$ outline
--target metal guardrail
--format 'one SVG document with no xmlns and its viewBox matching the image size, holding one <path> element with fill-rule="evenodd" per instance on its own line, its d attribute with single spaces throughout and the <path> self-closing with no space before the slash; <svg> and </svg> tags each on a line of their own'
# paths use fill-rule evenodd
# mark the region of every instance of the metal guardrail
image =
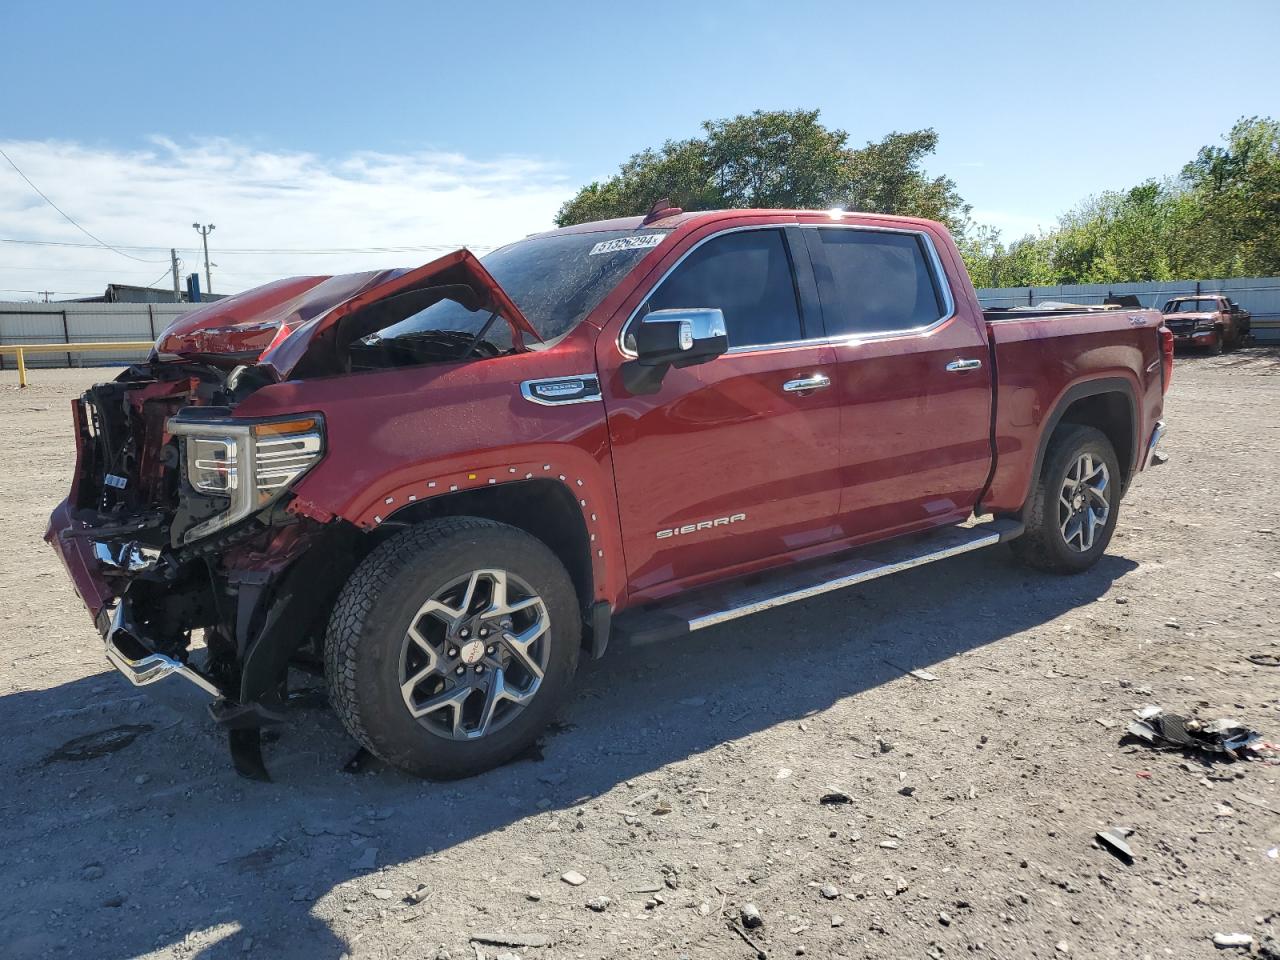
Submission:
<svg viewBox="0 0 1280 960">
<path fill-rule="evenodd" d="M 0 345 L 0 354 L 16 354 L 20 388 L 28 387 L 25 355 L 29 353 L 74 353 L 100 351 L 107 352 L 126 352 L 136 350 L 150 351 L 154 345 L 153 341 L 117 341 L 113 342 L 17 344 Z"/>
</svg>

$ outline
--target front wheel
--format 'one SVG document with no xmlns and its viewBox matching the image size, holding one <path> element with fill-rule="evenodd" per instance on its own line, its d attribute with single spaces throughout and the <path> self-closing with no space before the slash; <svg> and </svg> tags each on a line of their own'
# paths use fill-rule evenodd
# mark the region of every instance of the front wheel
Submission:
<svg viewBox="0 0 1280 960">
<path fill-rule="evenodd" d="M 1092 567 L 1106 550 L 1118 520 L 1120 469 L 1114 449 L 1105 434 L 1095 428 L 1081 425 L 1068 425 L 1059 428 L 1050 441 L 1041 474 L 1032 492 L 1026 519 L 1026 533 L 1011 543 L 1011 549 L 1020 560 L 1036 568 L 1059 573 L 1079 573 Z"/>
<path fill-rule="evenodd" d="M 581 616 L 572 582 L 558 558 L 541 542 L 516 528 L 479 518 L 459 517 L 436 520 L 403 531 L 379 546 L 359 565 L 339 596 L 326 635 L 326 674 L 332 703 L 346 728 L 362 746 L 386 761 L 415 774 L 434 779 L 451 779 L 476 774 L 505 762 L 532 744 L 562 702 L 575 671 L 581 636 Z"/>
</svg>

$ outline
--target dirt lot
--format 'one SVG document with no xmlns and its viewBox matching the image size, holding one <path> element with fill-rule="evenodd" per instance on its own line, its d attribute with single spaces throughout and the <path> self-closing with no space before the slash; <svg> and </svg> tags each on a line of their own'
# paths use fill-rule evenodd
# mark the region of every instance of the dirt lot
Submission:
<svg viewBox="0 0 1280 960">
<path fill-rule="evenodd" d="M 1280 740 L 1280 669 L 1253 665 L 1247 654 L 1280 654 L 1280 353 L 1257 350 L 1179 361 L 1168 407 L 1170 464 L 1143 479 L 1126 501 L 1111 553 L 1089 575 L 1061 579 L 1016 568 L 1002 549 L 947 562 L 721 628 L 682 644 L 618 651 L 582 671 L 577 694 L 538 756 L 456 785 L 421 783 L 379 766 L 343 773 L 354 747 L 325 708 L 304 709 L 266 751 L 275 784 L 238 780 L 197 694 L 176 680 L 140 692 L 106 669 L 96 635 L 41 533 L 72 467 L 67 400 L 104 371 L 35 371 L 28 391 L 0 373 L 1 534 L 8 549 L 0 562 L 0 770 L 0 956 L 17 957 L 453 958 L 755 957 L 756 953 L 728 924 L 750 902 L 765 920 L 750 936 L 769 957 L 1211 957 L 1215 932 L 1280 936 L 1280 768 L 1259 763 L 1207 765 L 1119 741 L 1132 709 L 1147 703 L 1239 719 Z M 1092 842 L 1097 829 L 1128 824 L 1136 860 L 1127 866 Z M 817 802 L 834 787 L 853 797 L 847 806 Z M 560 880 L 567 870 L 586 876 L 576 888 Z M 526 945 L 471 945 L 476 936 Z"/>
</svg>

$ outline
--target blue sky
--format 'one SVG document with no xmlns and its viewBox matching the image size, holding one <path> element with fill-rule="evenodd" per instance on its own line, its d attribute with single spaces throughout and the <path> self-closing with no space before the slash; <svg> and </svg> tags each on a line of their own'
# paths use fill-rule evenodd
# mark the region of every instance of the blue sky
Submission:
<svg viewBox="0 0 1280 960">
<path fill-rule="evenodd" d="M 547 225 L 557 205 L 583 182 L 607 175 L 636 149 L 697 133 L 700 121 L 758 109 L 814 107 L 858 144 L 896 130 L 935 126 L 942 140 L 929 170 L 951 176 L 979 219 L 1014 235 L 1044 225 L 1089 194 L 1172 173 L 1243 115 L 1280 113 L 1279 4 L 1273 2 L 1021 4 L 761 2 L 719 3 L 218 3 L 195 7 L 155 3 L 8 2 L 0 13 L 6 55 L 0 60 L 0 145 L 67 211 L 116 244 L 189 244 L 192 219 L 218 221 L 214 248 L 353 247 L 463 242 L 490 245 Z M 46 260 L 0 248 L 0 288 L 60 284 L 91 285 L 115 265 L 135 280 L 148 268 L 116 256 L 61 248 L 57 278 L 34 269 Z M 77 234 L 0 163 L 0 237 L 76 239 Z M 224 277 L 242 286 L 282 268 L 319 271 L 353 266 L 346 260 L 266 260 L 227 254 Z"/>
</svg>

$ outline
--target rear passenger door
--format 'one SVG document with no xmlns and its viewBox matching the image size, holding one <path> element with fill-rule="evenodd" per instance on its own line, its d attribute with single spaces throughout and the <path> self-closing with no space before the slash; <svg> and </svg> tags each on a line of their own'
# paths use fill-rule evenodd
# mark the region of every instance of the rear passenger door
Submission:
<svg viewBox="0 0 1280 960">
<path fill-rule="evenodd" d="M 602 336 L 603 350 L 621 352 L 623 356 L 600 355 L 603 384 L 625 554 L 631 591 L 650 595 L 735 572 L 758 562 L 832 539 L 838 502 L 839 405 L 833 349 L 824 344 L 813 283 L 797 229 L 772 226 L 728 230 L 706 236 L 677 256 L 631 316 L 633 322 L 650 309 L 717 308 L 723 311 L 730 347 L 729 352 L 701 365 L 671 369 L 654 395 L 632 395 L 615 372 L 630 346 L 625 327 L 617 344 Z M 795 245 L 807 293 L 796 283 Z"/>
<path fill-rule="evenodd" d="M 985 483 L 990 465 L 991 381 L 983 317 L 965 300 L 959 312 L 932 237 L 926 231 L 878 227 L 806 225 L 802 228 L 812 260 L 828 336 L 835 339 L 836 366 L 843 406 L 840 521 L 845 536 L 872 537 L 913 531 L 967 517 Z"/>
</svg>

